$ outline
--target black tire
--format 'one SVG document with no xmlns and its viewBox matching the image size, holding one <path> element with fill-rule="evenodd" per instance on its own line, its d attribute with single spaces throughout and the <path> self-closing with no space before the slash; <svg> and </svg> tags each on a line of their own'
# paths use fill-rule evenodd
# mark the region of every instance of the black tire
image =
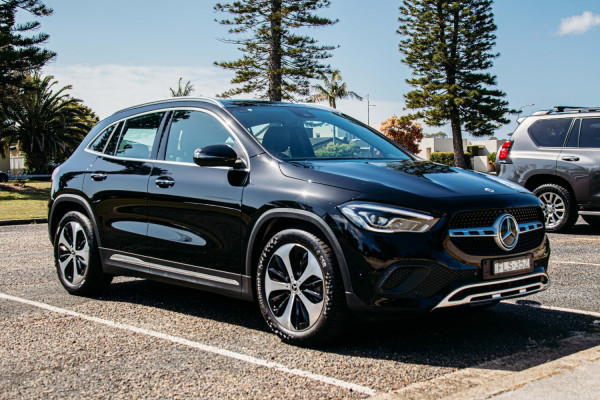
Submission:
<svg viewBox="0 0 600 400">
<path fill-rule="evenodd" d="M 91 221 L 82 213 L 74 211 L 65 214 L 59 223 L 54 240 L 54 248 L 55 264 L 60 282 L 68 292 L 75 295 L 90 296 L 99 296 L 112 281 L 112 276 L 103 272 L 97 244 Z"/>
<path fill-rule="evenodd" d="M 333 338 L 346 323 L 348 314 L 342 281 L 333 252 L 326 243 L 314 235 L 305 231 L 296 229 L 287 229 L 279 232 L 269 240 L 262 252 L 259 260 L 256 283 L 258 300 L 261 312 L 270 329 L 280 337 L 283 341 L 297 345 L 315 345 L 324 343 Z M 287 265 L 280 255 L 287 253 Z M 290 278 L 288 271 L 291 271 L 294 278 Z"/>
<path fill-rule="evenodd" d="M 557 184 L 544 184 L 536 188 L 532 193 L 540 200 L 546 219 L 545 223 L 547 232 L 565 232 L 571 229 L 578 219 L 578 214 L 575 200 L 567 189 Z"/>
<path fill-rule="evenodd" d="M 0 182 L 4 182 L 2 183 L 8 182 L 8 175 L 5 173 L 0 173 Z"/>
<path fill-rule="evenodd" d="M 585 215 L 581 217 L 591 226 L 595 228 L 600 228 L 600 216 Z"/>
</svg>

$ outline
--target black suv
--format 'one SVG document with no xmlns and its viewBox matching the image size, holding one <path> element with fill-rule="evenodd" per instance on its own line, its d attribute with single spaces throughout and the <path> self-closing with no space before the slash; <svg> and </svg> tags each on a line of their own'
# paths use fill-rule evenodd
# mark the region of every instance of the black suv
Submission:
<svg viewBox="0 0 600 400">
<path fill-rule="evenodd" d="M 561 232 L 569 230 L 575 223 L 580 215 L 591 225 L 600 227 L 600 108 L 589 108 L 558 106 L 551 110 L 538 111 L 531 116 L 519 119 L 519 125 L 509 141 L 505 142 L 498 153 L 496 166 L 499 177 L 515 182 L 532 191 L 538 198 L 544 211 L 546 230 L 550 232 Z"/>
<path fill-rule="evenodd" d="M 527 295 L 547 288 L 549 248 L 543 224 L 543 213 L 535 196 L 519 186 L 497 178 L 419 160 L 376 131 L 336 110 L 314 106 L 272 102 L 181 98 L 145 104 L 118 112 L 96 125 L 68 161 L 54 171 L 49 216 L 49 233 L 55 249 L 56 268 L 62 285 L 72 294 L 97 295 L 108 285 L 114 275 L 134 275 L 194 287 L 247 300 L 256 300 L 269 327 L 287 342 L 310 344 L 326 340 L 339 330 L 349 311 L 371 315 L 377 312 L 426 311 L 456 306 L 488 306 L 502 299 Z"/>
</svg>

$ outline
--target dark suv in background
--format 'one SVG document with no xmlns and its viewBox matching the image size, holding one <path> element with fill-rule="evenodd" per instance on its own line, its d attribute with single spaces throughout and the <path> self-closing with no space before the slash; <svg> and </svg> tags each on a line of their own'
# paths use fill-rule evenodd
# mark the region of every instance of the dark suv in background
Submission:
<svg viewBox="0 0 600 400">
<path fill-rule="evenodd" d="M 544 210 L 546 230 L 550 232 L 561 232 L 569 230 L 575 223 L 580 214 L 591 226 L 600 227 L 600 108 L 590 108 L 558 106 L 551 110 L 539 111 L 530 116 L 519 119 L 520 124 L 509 141 L 505 142 L 497 156 L 497 168 L 498 176 L 519 184 L 532 191 L 538 198 Z"/>
<path fill-rule="evenodd" d="M 179 98 L 142 105 L 117 112 L 95 126 L 72 156 L 54 171 L 49 216 L 49 234 L 54 244 L 56 269 L 61 283 L 71 294 L 98 295 L 117 274 L 139 276 L 202 289 L 247 300 L 256 300 L 269 327 L 286 341 L 306 344 L 324 341 L 340 330 L 349 311 L 371 315 L 380 312 L 426 311 L 461 306 L 487 306 L 503 299 L 528 295 L 548 288 L 547 268 L 550 251 L 543 224 L 543 213 L 535 196 L 516 184 L 490 176 L 419 160 L 380 133 L 336 110 L 308 105 L 254 101 Z"/>
</svg>

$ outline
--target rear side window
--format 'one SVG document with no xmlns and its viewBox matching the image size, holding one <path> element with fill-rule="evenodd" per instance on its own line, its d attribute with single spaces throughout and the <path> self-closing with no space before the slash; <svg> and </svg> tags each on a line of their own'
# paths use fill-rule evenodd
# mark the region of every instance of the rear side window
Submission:
<svg viewBox="0 0 600 400">
<path fill-rule="evenodd" d="M 588 119 L 583 119 L 581 125 L 580 139 L 579 143 L 579 147 L 584 148 L 600 148 L 600 118 L 590 118 Z"/>
<path fill-rule="evenodd" d="M 125 158 L 148 159 L 150 158 L 154 141 L 165 112 L 160 112 L 133 118 L 126 121 L 122 131 L 119 143 L 117 147 L 116 156 Z"/>
<path fill-rule="evenodd" d="M 572 118 L 565 118 L 563 119 L 552 119 L 540 120 L 534 123 L 528 130 L 531 137 L 536 144 L 541 147 L 563 147 L 567 133 L 571 124 Z"/>
<path fill-rule="evenodd" d="M 117 125 L 116 124 L 110 126 L 103 131 L 94 141 L 89 148 L 94 151 L 102 153 L 109 139 L 116 129 Z"/>
</svg>

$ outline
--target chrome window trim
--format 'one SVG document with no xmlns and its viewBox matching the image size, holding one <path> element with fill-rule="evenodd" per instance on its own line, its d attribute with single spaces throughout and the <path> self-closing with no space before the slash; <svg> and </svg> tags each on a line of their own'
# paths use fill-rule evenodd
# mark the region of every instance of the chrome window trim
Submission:
<svg viewBox="0 0 600 400">
<path fill-rule="evenodd" d="M 173 163 L 169 161 L 149 158 L 135 158 L 119 157 L 95 151 L 90 149 L 91 145 L 97 138 L 106 129 L 111 126 L 130 119 L 149 114 L 173 111 L 199 111 L 210 115 L 223 125 L 228 132 L 232 135 L 239 145 L 245 157 L 246 164 L 248 164 L 250 158 L 246 149 L 239 137 L 234 131 L 232 124 L 210 110 L 204 109 L 198 106 L 188 106 L 186 107 L 179 107 L 163 108 L 131 115 L 118 120 L 109 125 L 93 138 L 85 149 L 86 152 L 100 156 L 118 160 L 133 161 L 143 161 L 158 162 Z M 193 163 L 181 163 L 185 165 L 197 165 Z M 166 132 L 168 142 L 168 136 L 170 132 Z"/>
</svg>

